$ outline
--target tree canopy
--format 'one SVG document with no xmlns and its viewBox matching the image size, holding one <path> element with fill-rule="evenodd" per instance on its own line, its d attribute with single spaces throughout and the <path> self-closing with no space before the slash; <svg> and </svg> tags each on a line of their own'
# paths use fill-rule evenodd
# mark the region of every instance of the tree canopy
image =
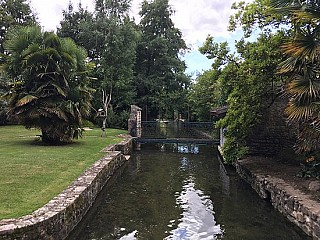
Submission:
<svg viewBox="0 0 320 240">
<path fill-rule="evenodd" d="M 4 42 L 6 35 L 10 27 L 11 28 L 12 28 L 16 26 L 25 26 L 36 23 L 36 18 L 26 0 L 1 0 L 0 3 L 0 17 L 1 21 L 0 38 L 0 53 L 3 54 L 4 52 L 3 42 Z"/>
<path fill-rule="evenodd" d="M 185 102 L 186 90 L 190 83 L 190 79 L 184 74 L 186 68 L 185 64 L 179 57 L 182 52 L 188 48 L 183 40 L 180 30 L 175 27 L 172 21 L 171 17 L 174 12 L 167 0 L 155 0 L 149 2 L 143 1 L 140 13 L 141 19 L 139 26 L 141 33 L 141 39 L 138 44 L 137 51 L 137 57 L 135 71 L 136 79 L 135 77 L 136 90 L 138 97 L 137 104 L 142 107 L 147 118 L 166 118 L 173 119 L 173 111 L 183 111 L 186 107 Z"/>
<path fill-rule="evenodd" d="M 10 90 L 7 94 L 7 98 L 9 102 L 9 109 L 8 113 L 12 118 L 16 118 L 19 122 L 29 128 L 33 127 L 40 128 L 42 132 L 42 141 L 55 144 L 70 142 L 73 137 L 78 137 L 81 132 L 82 123 L 82 119 L 88 115 L 90 111 L 90 104 L 93 90 L 88 87 L 89 81 L 88 73 L 89 70 L 85 60 L 87 56 L 85 50 L 77 46 L 71 39 L 65 38 L 60 38 L 52 32 L 42 32 L 39 26 L 28 26 L 26 27 L 19 27 L 10 31 L 4 44 L 5 49 L 8 53 L 5 63 L 5 70 L 9 78 Z"/>
</svg>

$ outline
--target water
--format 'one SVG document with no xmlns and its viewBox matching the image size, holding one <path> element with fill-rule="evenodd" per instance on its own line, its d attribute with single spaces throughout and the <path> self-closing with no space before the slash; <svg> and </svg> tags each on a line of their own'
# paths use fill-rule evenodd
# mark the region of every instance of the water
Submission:
<svg viewBox="0 0 320 240">
<path fill-rule="evenodd" d="M 176 146 L 168 145 L 162 146 L 158 145 L 143 145 L 141 151 L 134 152 L 127 166 L 121 170 L 122 174 L 114 178 L 114 182 L 105 188 L 99 196 L 98 200 L 86 217 L 68 239 L 86 240 L 90 239 L 153 240 L 163 239 L 170 240 L 195 240 L 200 239 L 251 240 L 288 240 L 309 239 L 305 234 L 272 208 L 269 202 L 263 200 L 245 183 L 232 173 L 227 175 L 217 159 L 217 155 L 213 147 L 200 145 L 197 153 L 178 153 Z"/>
</svg>

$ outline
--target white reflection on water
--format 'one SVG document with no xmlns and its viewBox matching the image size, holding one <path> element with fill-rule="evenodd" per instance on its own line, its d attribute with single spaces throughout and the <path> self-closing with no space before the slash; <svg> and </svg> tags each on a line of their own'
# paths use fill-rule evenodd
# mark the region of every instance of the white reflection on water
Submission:
<svg viewBox="0 0 320 240">
<path fill-rule="evenodd" d="M 176 229 L 173 230 L 169 233 L 172 234 L 164 239 L 171 240 L 193 240 L 195 239 L 212 240 L 222 237 L 223 231 L 218 223 L 217 224 L 214 218 L 213 204 L 209 197 L 205 195 L 201 190 L 196 189 L 194 181 L 192 177 L 184 182 L 183 190 L 181 193 L 177 193 L 177 203 L 183 211 L 180 221 Z M 172 222 L 167 226 L 170 226 L 173 221 L 169 221 Z"/>
<path fill-rule="evenodd" d="M 136 233 L 137 235 L 138 231 L 133 231 L 133 232 L 124 236 L 119 239 L 120 240 L 136 240 L 137 238 L 136 237 Z"/>
</svg>

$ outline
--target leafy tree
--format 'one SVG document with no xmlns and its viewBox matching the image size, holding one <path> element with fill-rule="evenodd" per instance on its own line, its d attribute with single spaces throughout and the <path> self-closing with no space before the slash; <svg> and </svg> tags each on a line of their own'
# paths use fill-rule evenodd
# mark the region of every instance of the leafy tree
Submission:
<svg viewBox="0 0 320 240">
<path fill-rule="evenodd" d="M 34 14 L 33 14 L 29 5 L 27 1 L 25 0 L 0 0 L 0 17 L 1 21 L 0 38 L 0 53 L 3 54 L 4 52 L 4 48 L 3 43 L 4 41 L 9 28 L 11 27 L 20 26 L 24 26 L 37 23 L 36 22 L 36 18 Z"/>
<path fill-rule="evenodd" d="M 212 69 L 207 71 L 206 71 L 195 79 L 195 84 L 192 84 L 188 93 L 188 101 L 190 109 L 193 115 L 195 115 L 197 121 L 210 121 L 210 110 L 220 105 L 216 103 L 218 103 L 220 99 L 218 81 L 221 71 L 216 69 Z"/>
<path fill-rule="evenodd" d="M 93 86 L 96 90 L 93 105 L 97 110 L 103 106 L 106 114 L 109 109 L 113 114 L 113 118 L 118 114 L 122 120 L 121 113 L 129 109 L 134 100 L 135 94 L 133 86 L 133 68 L 135 61 L 136 44 L 138 37 L 135 24 L 129 19 L 128 14 L 131 1 L 127 0 L 118 1 L 112 0 L 96 0 L 96 13 L 92 14 L 82 9 L 80 4 L 78 11 L 75 11 L 70 3 L 68 11 L 64 11 L 64 19 L 61 23 L 61 27 L 58 32 L 61 36 L 67 36 L 72 38 L 80 45 L 86 48 L 92 61 L 95 63 L 94 76 L 96 79 Z M 108 96 L 107 102 L 111 102 L 106 106 L 102 102 L 106 100 Z M 123 122 L 119 125 L 123 126 Z M 118 121 L 112 121 L 113 123 Z"/>
<path fill-rule="evenodd" d="M 218 126 L 227 127 L 226 141 L 223 147 L 225 159 L 229 162 L 233 161 L 247 153 L 247 146 L 246 142 L 247 138 L 256 124 L 259 123 L 263 110 L 268 108 L 276 96 L 276 87 L 281 84 L 281 80 L 276 74 L 277 66 L 283 57 L 279 47 L 284 36 L 283 32 L 273 33 L 266 32 L 260 35 L 256 42 L 247 42 L 243 39 L 236 43 L 237 54 L 231 53 L 226 43 L 215 43 L 213 38 L 209 36 L 200 51 L 208 57 L 215 60 L 211 71 L 215 71 L 220 70 L 219 74 L 213 75 L 211 80 L 213 84 L 206 87 L 211 90 L 212 97 L 216 105 L 228 105 L 228 111 L 226 117 L 219 122 Z"/>
<path fill-rule="evenodd" d="M 293 34 L 290 40 L 283 44 L 282 48 L 287 58 L 281 63 L 279 73 L 289 76 L 289 82 L 286 88 L 287 93 L 289 97 L 289 103 L 286 111 L 290 122 L 300 122 L 300 131 L 296 148 L 298 152 L 310 153 L 315 152 L 320 149 L 320 118 L 319 114 L 320 108 L 320 85 L 319 81 L 320 77 L 319 65 L 320 61 L 319 55 L 320 43 L 319 45 L 320 31 L 319 27 L 320 19 L 320 7 L 318 1 L 293 1 L 273 0 L 272 5 L 277 13 L 291 20 Z"/>
<path fill-rule="evenodd" d="M 57 35 L 60 37 L 67 37 L 73 39 L 77 45 L 84 47 L 87 51 L 89 57 L 91 61 L 96 61 L 100 58 L 100 54 L 102 50 L 103 46 L 103 36 L 96 30 L 95 23 L 94 15 L 90 12 L 82 7 L 80 2 L 78 6 L 78 11 L 75 11 L 73 6 L 71 2 L 69 2 L 68 9 L 63 11 L 63 19 L 60 23 L 60 26 L 57 30 Z"/>
<path fill-rule="evenodd" d="M 3 44 L 9 29 L 16 26 L 24 26 L 36 23 L 36 17 L 32 12 L 28 3 L 26 0 L 0 0 L 0 21 L 1 25 L 0 32 L 0 65 L 4 60 L 4 56 L 6 53 Z M 7 121 L 6 117 L 7 105 L 6 101 L 0 100 L 0 125 L 5 124 Z M 4 73 L 0 73 L 0 95 L 4 94 L 8 89 L 7 82 L 6 84 Z"/>
<path fill-rule="evenodd" d="M 96 19 L 97 25 L 104 37 L 104 47 L 101 56 L 101 68 L 97 70 L 100 87 L 105 96 L 109 96 L 110 100 L 110 111 L 113 116 L 118 115 L 119 119 L 123 121 L 122 116 L 124 111 L 127 112 L 134 100 L 135 95 L 133 85 L 133 68 L 135 63 L 136 43 L 137 45 L 138 35 L 134 22 L 129 18 L 128 13 L 130 8 L 131 0 L 123 0 L 119 1 L 111 0 L 98 0 L 96 3 L 96 10 L 97 14 Z M 113 122 L 109 119 L 109 124 Z M 127 120 L 125 120 L 124 124 L 127 124 Z M 119 124 L 124 126 L 123 122 Z"/>
<path fill-rule="evenodd" d="M 10 78 L 10 82 L 11 88 L 7 95 L 9 102 L 9 116 L 16 119 L 22 124 L 28 128 L 35 127 L 42 130 L 42 142 L 53 144 L 58 144 L 70 142 L 72 138 L 77 137 L 81 134 L 82 118 L 89 115 L 90 105 L 93 90 L 88 87 L 89 80 L 88 73 L 88 67 L 85 62 L 87 56 L 84 49 L 80 48 L 70 39 L 60 38 L 52 32 L 41 32 L 40 27 L 34 26 L 28 27 L 20 27 L 11 31 L 5 43 L 5 48 L 8 54 L 5 65 L 5 69 Z"/>
<path fill-rule="evenodd" d="M 185 68 L 185 64 L 179 57 L 182 51 L 187 49 L 186 45 L 182 37 L 180 30 L 175 27 L 170 17 L 174 11 L 169 5 L 167 0 L 155 0 L 149 2 L 143 1 L 140 13 L 141 19 L 139 26 L 141 31 L 142 36 L 137 48 L 137 61 L 135 69 L 136 78 L 135 82 L 138 96 L 137 103 L 139 106 L 145 108 L 146 118 L 155 118 L 159 117 L 172 118 L 174 111 L 185 111 L 186 107 L 184 103 L 186 99 L 186 90 L 190 83 L 190 79 L 184 74 Z"/>
<path fill-rule="evenodd" d="M 257 35 L 261 32 L 267 33 L 275 29 L 278 29 L 285 32 L 289 31 L 289 27 L 286 27 L 291 25 L 291 19 L 274 11 L 271 11 L 270 2 L 271 0 L 255 0 L 250 3 L 246 3 L 243 1 L 233 3 L 231 8 L 237 12 L 230 16 L 228 30 L 230 31 L 234 31 L 238 28 L 242 28 L 245 39 L 253 35 Z"/>
<path fill-rule="evenodd" d="M 96 4 L 95 8 L 98 15 L 98 17 L 106 17 L 104 16 L 112 17 L 117 19 L 122 20 L 127 16 L 129 8 L 130 10 L 132 0 L 117 0 L 119 1 L 111 0 L 96 0 Z"/>
</svg>

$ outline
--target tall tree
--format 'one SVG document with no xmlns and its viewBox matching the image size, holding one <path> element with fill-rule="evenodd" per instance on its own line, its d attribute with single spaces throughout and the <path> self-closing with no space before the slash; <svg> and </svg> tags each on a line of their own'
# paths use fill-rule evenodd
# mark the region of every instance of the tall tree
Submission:
<svg viewBox="0 0 320 240">
<path fill-rule="evenodd" d="M 124 121 L 114 120 L 118 114 L 127 118 L 127 112 L 133 102 L 135 94 L 132 87 L 133 81 L 133 68 L 135 61 L 136 44 L 138 36 L 134 22 L 128 16 L 128 12 L 130 8 L 131 0 L 123 0 L 119 1 L 113 0 L 96 0 L 95 14 L 92 14 L 82 9 L 80 4 L 78 11 L 75 11 L 70 3 L 68 10 L 64 11 L 64 18 L 61 22 L 61 27 L 57 33 L 61 36 L 67 36 L 72 38 L 79 44 L 87 49 L 89 56 L 96 66 L 94 71 L 94 75 L 97 80 L 93 83 L 96 90 L 93 106 L 97 109 L 106 105 L 101 103 L 108 97 L 112 97 L 108 108 L 112 107 L 109 112 L 113 119 L 109 119 L 109 123 L 112 121 L 113 126 L 122 127 L 128 122 Z"/>
<path fill-rule="evenodd" d="M 63 11 L 63 19 L 60 23 L 60 27 L 58 27 L 57 32 L 58 37 L 68 37 L 74 40 L 78 45 L 83 47 L 87 50 L 88 56 L 91 61 L 96 61 L 99 59 L 103 46 L 103 37 L 95 28 L 95 21 L 93 13 L 89 12 L 88 10 L 83 8 L 81 3 L 79 3 L 77 12 L 74 8 L 71 2 L 69 2 L 68 9 Z"/>
<path fill-rule="evenodd" d="M 24 26 L 37 23 L 36 22 L 36 18 L 31 9 L 27 1 L 25 0 L 0 0 L 0 27 L 1 25 L 0 32 L 0 53 L 3 54 L 4 52 L 3 42 L 4 42 L 7 32 L 10 27 L 14 27 L 18 25 L 20 26 Z"/>
<path fill-rule="evenodd" d="M 3 63 L 4 59 L 6 53 L 4 48 L 3 43 L 6 37 L 8 30 L 16 26 L 24 26 L 36 23 L 36 16 L 32 12 L 30 6 L 26 0 L 0 0 L 0 64 Z M 0 100 L 0 125 L 6 123 L 7 121 L 6 115 L 7 105 L 6 101 Z M 0 72 L 0 96 L 9 89 L 5 80 L 4 72 Z"/>
<path fill-rule="evenodd" d="M 140 13 L 141 19 L 139 26 L 142 34 L 137 50 L 137 61 L 135 70 L 136 76 L 137 93 L 138 97 L 137 102 L 139 106 L 143 108 L 147 118 L 155 118 L 160 117 L 173 118 L 173 111 L 183 111 L 186 93 L 185 89 L 189 86 L 190 82 L 189 78 L 184 73 L 186 68 L 185 64 L 179 57 L 182 51 L 187 49 L 186 45 L 182 37 L 180 30 L 175 27 L 171 19 L 171 17 L 174 12 L 167 0 L 154 0 L 149 2 L 143 1 Z"/>
<path fill-rule="evenodd" d="M 97 14 L 103 17 L 107 16 L 108 17 L 112 17 L 121 20 L 122 18 L 122 20 L 127 16 L 128 12 L 129 8 L 130 10 L 132 0 L 117 0 L 119 1 L 111 0 L 96 0 L 96 4 L 95 7 Z"/>
<path fill-rule="evenodd" d="M 85 50 L 79 47 L 70 39 L 66 39 L 60 38 L 52 32 L 41 32 L 40 27 L 34 26 L 20 27 L 11 31 L 5 43 L 5 50 L 9 53 L 6 59 L 5 65 L 5 69 L 9 77 L 11 88 L 7 95 L 9 103 L 9 116 L 16 119 L 27 128 L 34 127 L 41 129 L 42 133 L 42 141 L 51 144 L 57 144 L 70 142 L 73 137 L 77 137 L 81 134 L 82 118 L 89 114 L 90 106 L 90 101 L 92 98 L 92 89 L 88 88 L 88 69 L 85 61 L 87 56 Z"/>
<path fill-rule="evenodd" d="M 133 68 L 135 61 L 135 55 L 138 36 L 134 22 L 130 19 L 128 15 L 130 8 L 131 0 L 123 0 L 119 1 L 113 0 L 96 0 L 96 23 L 99 31 L 103 33 L 104 39 L 104 47 L 101 53 L 101 67 L 97 70 L 100 87 L 105 96 L 112 97 L 110 104 L 111 109 L 110 110 L 109 123 L 115 125 L 122 127 L 127 124 L 127 119 L 125 122 L 117 120 L 113 122 L 112 116 L 125 114 L 126 118 L 128 118 L 128 110 L 133 101 L 135 94 L 133 90 Z M 118 125 L 120 121 L 122 125 Z"/>
</svg>

